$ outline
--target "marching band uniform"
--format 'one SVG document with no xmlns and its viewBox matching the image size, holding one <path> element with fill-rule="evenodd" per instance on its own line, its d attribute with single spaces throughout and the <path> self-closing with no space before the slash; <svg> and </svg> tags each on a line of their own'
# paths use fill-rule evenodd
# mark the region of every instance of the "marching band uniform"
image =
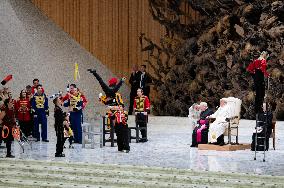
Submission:
<svg viewBox="0 0 284 188">
<path fill-rule="evenodd" d="M 82 142 L 82 125 L 81 127 L 82 120 L 81 122 L 82 115 L 83 103 L 83 99 L 80 93 L 78 91 L 77 96 L 73 95 L 70 95 L 70 98 L 66 101 L 64 102 L 64 106 L 67 107 L 69 107 L 70 116 L 71 128 L 73 130 L 74 134 L 74 142 L 77 143 L 81 144 Z"/>
<path fill-rule="evenodd" d="M 33 94 L 37 93 L 37 88 L 36 90 L 37 86 L 32 86 L 32 94 L 35 95 Z M 44 93 L 44 88 L 42 88 L 42 92 Z"/>
<path fill-rule="evenodd" d="M 17 117 L 17 118 L 19 122 L 20 127 L 25 136 L 27 136 L 31 135 L 32 130 L 33 126 L 31 123 L 31 116 L 30 111 L 31 113 L 31 107 L 30 100 L 26 98 L 22 99 L 18 99 L 20 100 L 16 101 L 15 106 Z"/>
<path fill-rule="evenodd" d="M 17 126 L 16 125 L 16 122 L 14 109 L 10 109 L 6 106 L 4 104 L 0 111 L 5 112 L 5 116 L 3 117 L 1 126 L 2 128 L 1 134 L 2 138 L 6 144 L 7 152 L 6 157 L 14 158 L 14 157 L 11 153 L 11 145 L 14 139 L 12 131 L 13 127 Z M 4 130 L 3 127 L 6 126 L 7 128 L 7 130 Z"/>
<path fill-rule="evenodd" d="M 139 127 L 146 127 L 147 125 L 147 115 L 150 111 L 150 105 L 149 98 L 146 96 L 142 95 L 141 97 L 137 96 L 134 100 L 134 109 L 136 116 L 137 123 Z M 147 131 L 144 129 L 142 129 L 140 130 L 142 137 L 141 141 L 144 142 L 148 141 L 147 140 Z"/>
<path fill-rule="evenodd" d="M 68 138 L 69 144 L 69 148 L 73 148 L 72 143 L 73 143 L 74 135 L 72 130 L 70 126 L 70 121 L 66 120 L 65 119 L 63 123 L 64 127 L 64 140 L 65 138 L 64 143 Z"/>
<path fill-rule="evenodd" d="M 95 76 L 99 83 L 103 91 L 104 91 L 107 98 L 115 98 L 115 95 L 118 91 L 122 85 L 123 83 L 123 79 L 120 79 L 119 83 L 117 85 L 117 79 L 115 78 L 111 78 L 109 81 L 109 86 L 107 86 L 105 82 L 104 82 L 100 76 L 96 71 L 97 70 L 93 70 L 89 69 L 87 70 L 89 71 Z"/>
<path fill-rule="evenodd" d="M 82 111 L 83 109 L 84 110 L 88 102 L 86 96 L 80 92 L 79 92 L 79 88 L 78 90 L 79 94 L 80 93 L 83 104 L 82 105 Z M 70 99 L 73 94 L 71 91 L 69 92 L 65 95 L 65 96 L 61 98 L 61 101 L 66 102 L 64 101 L 70 100 Z M 81 116 L 82 123 L 83 123 L 83 110 Z"/>
<path fill-rule="evenodd" d="M 114 127 L 117 138 L 118 151 L 123 151 L 123 150 L 128 153 L 130 149 L 129 142 L 129 135 L 128 126 L 127 122 L 128 116 L 127 112 L 122 109 L 120 109 L 111 114 L 112 119 L 114 119 L 115 125 Z"/>
<path fill-rule="evenodd" d="M 37 139 L 38 142 L 40 140 L 39 125 L 40 123 L 41 125 L 41 135 L 42 141 L 48 142 L 47 137 L 47 117 L 49 114 L 48 99 L 44 93 L 43 92 L 40 96 L 38 93 L 35 93 L 32 99 L 32 110 L 34 117 L 34 130 L 35 136 Z"/>
</svg>

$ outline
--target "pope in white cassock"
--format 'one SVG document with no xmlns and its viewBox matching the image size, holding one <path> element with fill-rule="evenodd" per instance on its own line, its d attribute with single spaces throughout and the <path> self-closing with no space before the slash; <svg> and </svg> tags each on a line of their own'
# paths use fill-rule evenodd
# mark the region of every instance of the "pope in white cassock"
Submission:
<svg viewBox="0 0 284 188">
<path fill-rule="evenodd" d="M 216 118 L 216 120 L 212 123 L 210 124 L 209 129 L 209 133 L 208 135 L 209 139 L 208 139 L 210 143 L 216 143 L 214 144 L 224 145 L 224 135 L 223 135 L 228 124 L 229 123 L 225 120 L 230 116 L 230 112 L 229 105 L 227 105 L 227 102 L 225 98 L 221 98 L 223 99 L 220 99 L 220 106 L 216 112 L 210 116 L 208 117 L 212 118 Z"/>
</svg>

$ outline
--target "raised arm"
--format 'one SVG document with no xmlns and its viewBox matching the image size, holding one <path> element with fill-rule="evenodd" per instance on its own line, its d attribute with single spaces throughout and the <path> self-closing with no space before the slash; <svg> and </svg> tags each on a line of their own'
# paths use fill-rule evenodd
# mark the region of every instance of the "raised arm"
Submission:
<svg viewBox="0 0 284 188">
<path fill-rule="evenodd" d="M 112 92 L 111 90 L 103 80 L 100 75 L 95 71 L 97 70 L 88 69 L 89 72 L 93 74 L 100 84 L 102 89 L 105 93 L 107 95 L 108 95 Z"/>
<path fill-rule="evenodd" d="M 123 79 L 120 79 L 119 83 L 114 87 L 112 91 L 114 92 L 112 93 L 115 93 L 119 90 L 123 83 L 125 79 L 126 78 L 121 78 Z"/>
</svg>

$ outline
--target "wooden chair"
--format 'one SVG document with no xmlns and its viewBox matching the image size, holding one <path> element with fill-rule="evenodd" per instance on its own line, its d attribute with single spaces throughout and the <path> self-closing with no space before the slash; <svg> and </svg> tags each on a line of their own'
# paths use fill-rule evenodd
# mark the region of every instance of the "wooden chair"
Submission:
<svg viewBox="0 0 284 188">
<path fill-rule="evenodd" d="M 226 120 L 228 121 L 228 125 L 225 131 L 224 136 L 228 136 L 228 144 L 231 144 L 232 142 L 232 136 L 235 136 L 236 144 L 240 144 L 238 142 L 238 131 L 240 118 L 241 106 L 242 102 L 240 99 L 232 97 L 228 97 L 227 99 L 226 97 L 227 103 L 228 106 L 229 104 L 230 108 L 230 118 L 229 116 Z"/>
<path fill-rule="evenodd" d="M 275 145 L 276 135 L 276 131 L 275 133 L 276 129 L 276 121 L 273 121 L 272 124 L 272 132 L 270 136 L 271 139 L 272 137 L 273 141 L 273 148 L 275 151 Z"/>
</svg>

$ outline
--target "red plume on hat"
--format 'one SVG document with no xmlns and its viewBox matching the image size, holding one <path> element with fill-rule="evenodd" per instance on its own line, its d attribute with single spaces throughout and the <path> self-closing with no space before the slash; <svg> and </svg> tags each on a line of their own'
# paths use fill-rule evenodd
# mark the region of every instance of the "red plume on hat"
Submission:
<svg viewBox="0 0 284 188">
<path fill-rule="evenodd" d="M 10 75 L 6 76 L 1 82 L 1 85 L 5 85 L 6 83 L 12 79 L 12 75 Z"/>
<path fill-rule="evenodd" d="M 111 78 L 108 82 L 110 87 L 111 86 L 118 84 L 117 83 L 117 78 Z"/>
</svg>

